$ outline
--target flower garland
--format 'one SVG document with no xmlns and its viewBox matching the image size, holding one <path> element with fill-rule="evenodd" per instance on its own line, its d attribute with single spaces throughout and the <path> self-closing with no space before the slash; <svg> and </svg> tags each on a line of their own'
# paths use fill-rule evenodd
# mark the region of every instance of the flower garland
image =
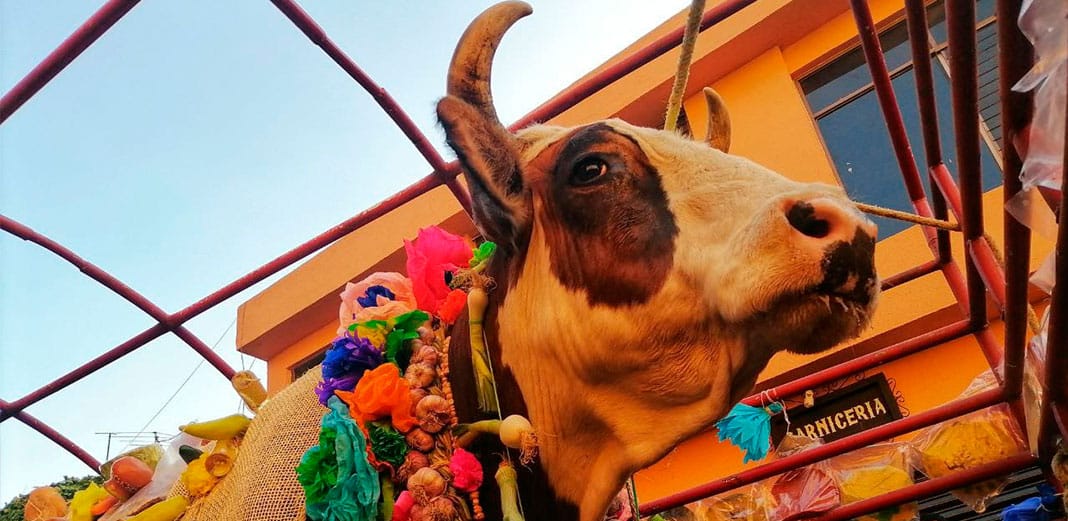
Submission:
<svg viewBox="0 0 1068 521">
<path fill-rule="evenodd" d="M 484 518 L 477 492 L 483 481 L 482 467 L 474 455 L 455 444 L 452 429 L 458 423 L 449 380 L 447 327 L 456 321 L 468 302 L 468 294 L 474 287 L 482 291 L 489 281 L 481 273 L 496 246 L 488 242 L 476 248 L 464 239 L 434 227 L 421 230 L 414 241 L 405 241 L 408 277 L 397 273 L 377 273 L 356 284 L 348 283 L 341 295 L 339 336 L 330 344 L 321 367 L 323 380 L 315 390 L 321 404 L 330 409 L 323 420 L 319 444 L 308 449 L 296 470 L 305 492 L 309 520 L 386 521 L 465 520 Z"/>
</svg>

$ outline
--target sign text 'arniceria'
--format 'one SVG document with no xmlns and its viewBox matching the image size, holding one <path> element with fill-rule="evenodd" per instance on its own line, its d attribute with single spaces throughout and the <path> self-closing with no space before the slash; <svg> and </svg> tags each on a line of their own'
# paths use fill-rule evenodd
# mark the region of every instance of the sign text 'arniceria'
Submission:
<svg viewBox="0 0 1068 521">
<path fill-rule="evenodd" d="M 776 445 L 788 431 L 792 434 L 822 440 L 827 442 L 842 438 L 902 418 L 896 401 L 883 374 L 879 373 L 854 384 L 819 397 L 813 408 L 796 407 L 787 411 L 790 422 L 788 427 L 783 416 L 777 416 L 773 422 L 772 435 Z"/>
</svg>

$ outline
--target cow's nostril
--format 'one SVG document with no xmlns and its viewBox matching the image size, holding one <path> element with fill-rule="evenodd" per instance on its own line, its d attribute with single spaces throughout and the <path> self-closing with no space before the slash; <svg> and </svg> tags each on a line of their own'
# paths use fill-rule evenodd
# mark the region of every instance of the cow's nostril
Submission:
<svg viewBox="0 0 1068 521">
<path fill-rule="evenodd" d="M 830 233 L 831 223 L 828 221 L 817 217 L 815 208 L 812 204 L 802 201 L 796 203 L 787 210 L 786 216 L 791 226 L 807 236 L 815 238 L 824 238 Z"/>
</svg>

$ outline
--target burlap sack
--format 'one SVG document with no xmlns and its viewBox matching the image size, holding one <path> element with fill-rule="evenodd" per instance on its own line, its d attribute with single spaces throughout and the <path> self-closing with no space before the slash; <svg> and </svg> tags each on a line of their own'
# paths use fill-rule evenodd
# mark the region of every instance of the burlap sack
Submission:
<svg viewBox="0 0 1068 521">
<path fill-rule="evenodd" d="M 314 389 L 321 380 L 321 371 L 317 366 L 271 398 L 260 407 L 245 436 L 233 468 L 215 487 L 209 495 L 194 501 L 183 518 L 184 521 L 299 521 L 305 519 L 303 490 L 297 479 L 295 469 L 306 450 L 317 443 L 321 419 L 327 410 L 318 403 Z M 186 495 L 180 481 L 171 494 Z"/>
</svg>

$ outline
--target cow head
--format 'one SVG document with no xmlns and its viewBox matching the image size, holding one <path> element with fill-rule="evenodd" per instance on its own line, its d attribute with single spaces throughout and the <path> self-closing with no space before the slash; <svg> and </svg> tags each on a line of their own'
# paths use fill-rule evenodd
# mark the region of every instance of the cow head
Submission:
<svg viewBox="0 0 1068 521">
<path fill-rule="evenodd" d="M 749 390 L 773 353 L 782 349 L 805 353 L 821 351 L 859 333 L 867 324 L 879 289 L 873 264 L 875 226 L 860 214 L 839 187 L 796 182 L 721 149 L 729 142 L 729 121 L 722 105 L 712 94 L 709 138 L 700 143 L 674 133 L 608 120 L 572 128 L 536 126 L 512 134 L 498 121 L 489 90 L 491 60 L 504 31 L 531 10 L 523 2 L 506 2 L 490 8 L 471 24 L 457 47 L 448 76 L 448 95 L 438 103 L 438 116 L 465 171 L 473 199 L 474 218 L 484 236 L 500 245 L 495 261 L 507 264 L 496 315 L 502 361 L 514 374 L 541 442 L 541 461 L 557 495 L 578 505 L 583 521 L 597 519 L 630 473 L 656 461 L 676 444 L 718 420 Z"/>
</svg>

